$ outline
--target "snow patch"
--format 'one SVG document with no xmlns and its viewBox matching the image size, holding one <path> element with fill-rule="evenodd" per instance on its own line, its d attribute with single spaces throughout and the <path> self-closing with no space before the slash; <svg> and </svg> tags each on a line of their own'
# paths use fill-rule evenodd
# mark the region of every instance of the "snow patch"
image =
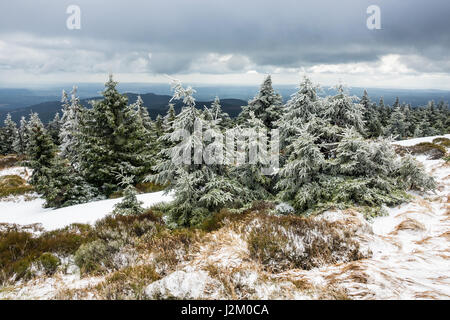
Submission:
<svg viewBox="0 0 450 320">
<path fill-rule="evenodd" d="M 115 204 L 120 202 L 123 198 L 96 201 L 53 210 L 48 208 L 43 208 L 44 200 L 40 198 L 29 201 L 22 197 L 19 197 L 17 202 L 5 201 L 0 201 L 0 223 L 6 223 L 22 225 L 27 225 L 40 223 L 44 229 L 49 231 L 65 227 L 74 223 L 93 224 L 98 220 L 103 218 L 112 212 Z M 164 194 L 164 191 L 137 195 L 138 200 L 143 201 L 143 206 L 148 207 L 163 202 L 169 202 L 173 200 L 172 194 Z"/>
</svg>

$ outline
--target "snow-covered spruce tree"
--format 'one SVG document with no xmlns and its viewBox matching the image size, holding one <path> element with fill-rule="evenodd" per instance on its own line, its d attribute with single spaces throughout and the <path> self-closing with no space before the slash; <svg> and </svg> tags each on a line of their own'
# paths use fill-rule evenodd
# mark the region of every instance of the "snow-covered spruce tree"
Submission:
<svg viewBox="0 0 450 320">
<path fill-rule="evenodd" d="M 392 136 L 399 140 L 405 139 L 407 136 L 407 125 L 406 121 L 405 116 L 400 107 L 396 107 L 391 115 L 391 116 L 388 127 L 387 128 L 387 134 Z"/>
<path fill-rule="evenodd" d="M 9 148 L 7 144 L 7 140 L 5 132 L 5 128 L 4 127 L 0 127 L 0 155 L 5 155 L 9 152 L 7 152 L 8 148 Z"/>
<path fill-rule="evenodd" d="M 377 106 L 371 102 L 368 94 L 365 89 L 363 95 L 360 100 L 360 104 L 363 109 L 363 121 L 365 122 L 366 130 L 366 137 L 370 138 L 379 137 L 382 133 L 382 127 L 381 123 L 379 119 L 379 114 Z"/>
<path fill-rule="evenodd" d="M 59 146 L 60 144 L 60 135 L 62 122 L 61 121 L 59 113 L 56 113 L 55 116 L 52 121 L 49 122 L 47 126 L 47 130 L 51 137 L 55 145 Z"/>
<path fill-rule="evenodd" d="M 176 115 L 175 109 L 173 103 L 169 103 L 169 107 L 167 112 L 165 116 L 162 119 L 162 123 L 161 128 L 165 134 L 172 130 L 172 125 L 175 119 Z"/>
<path fill-rule="evenodd" d="M 180 163 L 176 163 L 173 158 L 181 159 L 183 153 L 189 157 L 189 163 L 182 165 L 185 171 L 189 171 L 194 170 L 195 166 L 193 161 L 191 161 L 191 154 L 192 150 L 201 150 L 202 143 L 201 138 L 193 134 L 196 121 L 200 127 L 203 127 L 204 121 L 201 111 L 195 108 L 195 100 L 192 95 L 196 91 L 190 87 L 184 89 L 179 81 L 174 80 L 172 84 L 172 89 L 174 94 L 171 100 L 183 100 L 184 106 L 181 111 L 172 122 L 171 126 L 166 126 L 166 131 L 159 139 L 163 147 L 159 155 L 160 162 L 155 165 L 154 169 L 156 173 L 147 177 L 146 180 L 162 185 L 166 185 L 170 187 L 172 183 L 176 180 L 177 169 L 180 167 Z M 186 139 L 182 140 L 183 136 L 180 135 L 184 133 L 189 135 Z"/>
<path fill-rule="evenodd" d="M 79 99 L 77 96 L 77 87 L 74 85 L 71 95 L 70 102 L 69 102 L 67 93 L 63 90 L 62 99 L 62 113 L 60 133 L 59 136 L 61 144 L 61 153 L 62 157 L 67 158 L 74 168 L 79 168 L 79 160 L 81 148 L 81 127 L 82 117 L 85 109 L 80 103 Z"/>
<path fill-rule="evenodd" d="M 83 178 L 70 164 L 67 160 L 62 158 L 58 155 L 53 160 L 48 168 L 45 180 L 46 184 L 41 184 L 39 192 L 46 201 L 44 206 L 57 208 L 64 207 L 87 202 L 97 197 L 98 191 L 87 183 Z"/>
<path fill-rule="evenodd" d="M 252 111 L 250 111 L 249 118 L 245 123 L 239 126 L 234 129 L 235 135 L 244 141 L 238 140 L 236 148 L 236 156 L 234 159 L 234 165 L 231 169 L 231 176 L 248 190 L 245 198 L 249 200 L 265 199 L 272 198 L 270 193 L 272 178 L 269 172 L 264 172 L 270 168 L 269 147 L 267 139 L 267 130 L 262 121 L 256 117 Z"/>
<path fill-rule="evenodd" d="M 298 90 L 296 93 L 292 94 L 290 100 L 285 104 L 284 111 L 279 121 L 276 122 L 277 126 L 280 131 L 280 147 L 284 152 L 284 156 L 289 157 L 286 153 L 286 147 L 288 146 L 296 139 L 300 129 L 303 125 L 307 123 L 314 117 L 321 113 L 320 109 L 321 105 L 318 100 L 317 95 L 318 86 L 314 85 L 310 79 L 305 76 L 301 82 Z"/>
<path fill-rule="evenodd" d="M 144 105 L 144 103 L 140 95 L 138 95 L 136 103 L 135 101 L 134 108 L 135 108 L 140 119 L 143 125 L 149 132 L 153 130 L 153 124 L 150 116 L 147 109 Z"/>
<path fill-rule="evenodd" d="M 286 163 L 280 170 L 278 174 L 279 178 L 276 187 L 280 191 L 279 196 L 282 200 L 292 202 L 295 208 L 302 211 L 314 206 L 322 192 L 321 187 L 317 181 L 318 181 L 325 165 L 325 158 L 320 149 L 319 145 L 316 145 L 317 137 L 309 133 L 307 129 L 308 124 L 304 124 L 304 127 L 300 129 L 296 135 L 296 139 L 290 144 L 291 151 Z"/>
<path fill-rule="evenodd" d="M 219 97 L 216 96 L 214 100 L 209 109 L 211 116 L 211 120 L 219 121 L 219 125 L 221 129 L 230 128 L 231 126 L 232 121 L 230 117 L 227 113 L 223 111 L 221 106 Z"/>
<path fill-rule="evenodd" d="M 156 159 L 158 153 L 160 148 L 157 140 L 158 136 L 157 131 L 153 122 L 150 116 L 146 107 L 144 106 L 142 98 L 139 95 L 134 105 L 136 113 L 136 121 L 140 122 L 140 125 L 138 122 L 138 127 L 144 127 L 142 139 L 144 139 L 147 143 L 148 155 L 153 159 Z M 156 160 L 153 160 L 151 165 L 154 165 Z"/>
<path fill-rule="evenodd" d="M 16 140 L 14 142 L 13 147 L 15 152 L 21 155 L 25 154 L 29 138 L 28 137 L 28 128 L 27 130 L 28 124 L 25 118 L 25 117 L 22 116 L 20 121 L 20 125 L 17 132 L 18 132 Z"/>
<path fill-rule="evenodd" d="M 137 196 L 136 198 L 137 193 L 136 189 L 133 184 L 134 177 L 126 177 L 119 173 L 119 178 L 123 180 L 120 183 L 122 187 L 125 187 L 123 194 L 123 198 L 121 202 L 120 202 L 114 206 L 113 214 L 118 215 L 138 215 L 144 213 L 144 208 L 142 207 L 143 203 L 142 201 L 138 201 Z"/>
<path fill-rule="evenodd" d="M 174 191 L 175 199 L 170 214 L 171 221 L 177 224 L 186 226 L 198 224 L 212 213 L 224 207 L 231 207 L 239 203 L 244 191 L 238 183 L 228 177 L 226 168 L 220 161 L 220 156 L 223 148 L 220 129 L 216 121 L 205 122 L 202 112 L 195 107 L 194 90 L 189 87 L 184 89 L 179 81 L 174 81 L 172 86 L 174 93 L 172 100 L 182 100 L 184 105 L 181 111 L 174 119 L 171 129 L 160 138 L 167 146 L 160 153 L 161 161 L 153 169 L 157 172 L 147 177 L 148 181 L 167 186 L 167 191 Z M 203 148 L 207 149 L 206 153 L 211 152 L 210 157 L 203 159 Z M 201 140 L 205 134 L 205 146 Z"/>
<path fill-rule="evenodd" d="M 110 76 L 109 81 L 106 82 L 102 100 L 93 102 L 92 108 L 85 111 L 86 115 L 82 117 L 81 135 L 82 145 L 80 149 L 80 165 L 81 171 L 87 182 L 98 188 L 103 194 L 108 195 L 119 189 L 119 181 L 116 176 L 115 172 L 123 172 L 127 176 L 134 176 L 135 183 L 142 181 L 143 177 L 150 171 L 153 160 L 149 146 L 148 133 L 137 115 L 132 105 L 128 105 L 128 100 L 126 96 L 119 93 L 116 88 L 117 82 Z"/>
<path fill-rule="evenodd" d="M 354 127 L 359 133 L 363 134 L 364 132 L 363 108 L 359 103 L 355 103 L 356 97 L 349 96 L 342 84 L 336 86 L 337 93 L 335 96 L 327 97 L 324 102 L 323 115 L 331 124 L 340 128 Z"/>
<path fill-rule="evenodd" d="M 40 192 L 43 187 L 48 183 L 48 178 L 49 170 L 55 157 L 56 152 L 56 148 L 50 136 L 44 127 L 37 113 L 31 113 L 30 119 L 28 127 L 29 133 L 29 142 L 27 146 L 28 165 L 33 171 L 30 182 L 35 188 L 38 193 Z"/>
<path fill-rule="evenodd" d="M 156 133 L 158 138 L 159 138 L 163 135 L 164 131 L 164 121 L 162 116 L 158 114 L 155 120 L 154 127 Z"/>
<path fill-rule="evenodd" d="M 342 206 L 361 205 L 370 208 L 380 208 L 382 204 L 392 205 L 404 201 L 406 196 L 405 191 L 410 189 L 427 190 L 433 187 L 433 182 L 426 175 L 417 163 L 411 164 L 411 174 L 406 173 L 407 161 L 398 159 L 389 141 L 381 139 L 374 141 L 364 139 L 361 133 L 361 114 L 356 106 L 356 115 L 348 116 L 352 107 L 349 98 L 341 91 L 341 97 L 334 101 L 341 109 L 348 109 L 344 112 L 328 111 L 311 117 L 310 121 L 302 126 L 290 145 L 290 155 L 284 167 L 280 169 L 278 176 L 279 180 L 276 186 L 279 190 L 279 196 L 282 200 L 290 202 L 298 212 L 307 212 L 311 210 L 324 209 L 334 206 Z M 403 183 L 409 178 L 417 175 L 417 185 Z M 329 98 L 325 98 L 324 105 L 333 107 Z"/>
<path fill-rule="evenodd" d="M 282 102 L 282 98 L 279 94 L 275 92 L 272 86 L 272 81 L 270 75 L 268 75 L 261 86 L 259 91 L 257 95 L 249 102 L 247 106 L 244 106 L 242 111 L 238 117 L 238 123 L 243 124 L 250 116 L 250 112 L 253 112 L 255 116 L 259 119 L 263 121 L 263 123 L 269 130 L 274 128 L 276 126 L 275 122 L 279 120 L 283 111 Z"/>
<path fill-rule="evenodd" d="M 14 148 L 13 146 L 18 137 L 18 132 L 16 123 L 12 120 L 11 115 L 12 114 L 8 113 L 4 122 L 4 126 L 3 135 L 4 135 L 3 142 L 3 153 L 6 154 L 12 153 L 14 152 Z"/>
</svg>

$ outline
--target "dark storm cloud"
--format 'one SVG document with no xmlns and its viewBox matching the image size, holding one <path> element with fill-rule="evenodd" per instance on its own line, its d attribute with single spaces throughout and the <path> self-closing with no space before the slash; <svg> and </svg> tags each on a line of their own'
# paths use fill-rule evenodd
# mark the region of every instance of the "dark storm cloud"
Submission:
<svg viewBox="0 0 450 320">
<path fill-rule="evenodd" d="M 0 42 L 4 36 L 11 41 L 19 41 L 21 46 L 38 49 L 55 50 L 54 55 L 62 54 L 57 50 L 79 50 L 96 53 L 75 61 L 79 63 L 97 64 L 104 59 L 114 59 L 115 55 L 135 54 L 111 63 L 123 65 L 135 55 L 146 57 L 151 52 L 149 63 L 141 65 L 157 73 L 171 73 L 189 71 L 195 60 L 209 53 L 228 54 L 234 55 L 225 66 L 233 71 L 243 69 L 249 61 L 257 66 L 298 67 L 320 64 L 334 64 L 356 62 L 371 62 L 386 54 L 410 55 L 415 57 L 401 60 L 410 67 L 420 71 L 450 71 L 448 61 L 450 49 L 450 2 L 446 0 L 360 0 L 320 0 L 310 1 L 288 0 L 269 1 L 239 0 L 188 0 L 145 1 L 139 0 L 117 1 L 105 0 L 35 1 L 13 0 L 0 3 Z M 65 9 L 72 4 L 79 5 L 82 11 L 81 30 L 71 31 L 65 27 L 67 16 Z M 367 7 L 373 4 L 380 6 L 382 30 L 370 30 L 366 29 Z M 38 39 L 71 39 L 71 45 L 40 42 Z M 28 43 L 21 38 L 20 34 L 32 34 L 35 40 Z M 54 68 L 65 68 L 55 63 Z M 6 64 L 4 56 L 0 64 Z M 216 72 L 224 72 L 219 67 Z"/>
</svg>

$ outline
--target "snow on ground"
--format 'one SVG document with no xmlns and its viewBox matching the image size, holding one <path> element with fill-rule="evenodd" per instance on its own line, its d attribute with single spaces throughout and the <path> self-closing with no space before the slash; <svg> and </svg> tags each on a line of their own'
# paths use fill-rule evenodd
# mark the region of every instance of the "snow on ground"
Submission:
<svg viewBox="0 0 450 320">
<path fill-rule="evenodd" d="M 450 139 L 450 134 L 446 134 L 448 135 L 433 136 L 429 137 L 415 138 L 406 140 L 398 141 L 394 141 L 393 144 L 404 146 L 411 146 L 415 145 L 419 143 L 426 142 L 431 142 L 436 138 L 442 137 Z"/>
<path fill-rule="evenodd" d="M 419 156 L 415 158 L 423 164 L 427 172 L 435 178 L 438 184 L 437 190 L 422 196 L 415 195 L 412 201 L 393 208 L 387 208 L 388 216 L 375 218 L 370 225 L 372 231 L 366 234 L 362 244 L 367 245 L 374 255 L 370 258 L 308 271 L 298 270 L 291 270 L 279 275 L 280 279 L 299 280 L 306 280 L 319 285 L 325 285 L 336 284 L 348 290 L 348 295 L 353 299 L 450 299 L 450 228 L 450 165 L 442 160 L 429 160 L 424 156 Z M 432 141 L 434 137 L 415 139 L 415 143 L 427 141 Z M 403 145 L 408 145 L 409 140 L 399 142 Z"/>
<path fill-rule="evenodd" d="M 217 266 L 223 272 L 218 279 L 230 279 L 250 293 L 253 299 L 306 299 L 314 296 L 300 290 L 293 284 L 305 281 L 319 288 L 344 288 L 351 299 L 450 299 L 450 293 L 450 197 L 450 165 L 442 160 L 428 160 L 426 156 L 416 156 L 428 173 L 434 176 L 438 184 L 437 190 L 423 195 L 414 194 L 412 201 L 393 208 L 387 208 L 388 216 L 375 218 L 370 224 L 358 214 L 349 215 L 341 211 L 324 213 L 323 218 L 332 221 L 360 220 L 361 225 L 368 227 L 361 234 L 361 244 L 373 253 L 371 258 L 308 270 L 296 269 L 273 275 L 262 273 L 248 257 L 248 248 L 241 236 L 232 230 L 221 229 L 210 235 L 211 240 L 202 244 L 197 255 L 181 264 L 177 271 L 149 285 L 145 290 L 150 297 L 168 295 L 183 298 L 229 298 L 234 296 L 227 294 L 222 282 L 210 276 L 207 266 Z M 74 222 L 91 223 L 109 213 L 120 199 L 99 201 L 56 210 L 42 209 L 42 199 L 27 201 L 20 199 L 15 203 L 0 202 L 0 221 L 21 224 L 42 223 L 47 230 L 59 228 Z M 102 280 L 94 278 L 80 278 L 76 275 L 65 275 L 60 278 L 46 278 L 33 280 L 29 283 L 3 289 L 9 292 L 0 292 L 0 298 L 53 298 L 58 290 L 70 288 L 86 288 Z M 173 198 L 160 192 L 137 196 L 148 206 L 161 201 L 169 201 Z M 406 146 L 432 141 L 436 136 L 395 142 L 393 143 Z"/>
<path fill-rule="evenodd" d="M 32 170 L 28 168 L 24 167 L 10 167 L 12 168 L 8 168 L 1 170 L 0 171 L 0 176 L 15 175 L 19 176 L 27 181 L 30 176 L 31 176 L 32 172 Z"/>
<path fill-rule="evenodd" d="M 44 229 L 49 231 L 62 228 L 73 223 L 87 223 L 91 224 L 111 213 L 114 209 L 114 205 L 120 202 L 122 198 L 97 201 L 63 208 L 54 210 L 47 208 L 43 208 L 44 200 L 40 198 L 28 201 L 23 197 L 18 197 L 16 201 L 0 201 L 0 223 L 7 223 L 25 225 L 40 223 Z M 137 195 L 138 200 L 143 201 L 145 208 L 161 202 L 169 202 L 174 198 L 170 195 L 165 195 L 163 191 Z"/>
<path fill-rule="evenodd" d="M 318 288 L 344 288 L 351 299 L 450 299 L 450 245 L 450 165 L 441 160 L 428 160 L 426 156 L 417 156 L 416 159 L 422 163 L 427 172 L 435 178 L 438 184 L 437 190 L 424 195 L 412 194 L 413 201 L 391 208 L 387 208 L 388 216 L 375 218 L 370 224 L 360 214 L 340 211 L 328 212 L 321 217 L 331 221 L 347 222 L 354 226 L 361 225 L 360 245 L 373 253 L 370 258 L 308 270 L 291 270 L 278 274 L 265 274 L 254 265 L 248 257 L 248 248 L 242 237 L 231 230 L 221 229 L 211 235 L 211 239 L 202 246 L 198 254 L 180 266 L 177 271 L 149 285 L 146 290 L 148 296 L 175 296 L 181 298 L 218 298 L 231 298 L 224 292 L 222 285 L 214 285 L 214 280 L 203 272 L 211 265 L 221 268 L 221 278 L 229 275 L 234 282 L 238 280 L 240 288 L 247 288 L 251 299 L 306 299 L 315 297 L 314 292 Z M 303 294 L 292 283 L 311 283 L 315 288 L 311 294 Z M 394 142 L 402 145 L 415 144 L 432 140 L 437 137 L 427 137 L 413 140 Z M 216 288 L 212 293 L 210 287 Z"/>
</svg>

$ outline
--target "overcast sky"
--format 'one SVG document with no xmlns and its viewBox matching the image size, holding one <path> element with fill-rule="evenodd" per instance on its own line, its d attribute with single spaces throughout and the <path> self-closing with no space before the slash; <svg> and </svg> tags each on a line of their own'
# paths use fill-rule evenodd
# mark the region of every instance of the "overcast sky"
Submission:
<svg viewBox="0 0 450 320">
<path fill-rule="evenodd" d="M 323 85 L 330 85 L 341 80 L 352 86 L 450 89 L 450 1 L 446 0 L 313 0 L 278 0 L 274 1 L 256 0 L 130 0 L 124 1 L 102 0 L 16 0 L 0 2 L 0 85 L 70 82 L 103 82 L 111 71 L 120 82 L 167 82 L 166 74 L 188 82 L 219 84 L 258 84 L 268 72 L 277 84 L 295 84 L 305 72 Z M 81 10 L 81 30 L 71 30 L 66 27 L 67 14 L 66 10 L 69 5 L 78 5 Z M 371 5 L 378 5 L 381 10 L 381 30 L 369 30 L 366 25 L 367 9 Z"/>
</svg>

